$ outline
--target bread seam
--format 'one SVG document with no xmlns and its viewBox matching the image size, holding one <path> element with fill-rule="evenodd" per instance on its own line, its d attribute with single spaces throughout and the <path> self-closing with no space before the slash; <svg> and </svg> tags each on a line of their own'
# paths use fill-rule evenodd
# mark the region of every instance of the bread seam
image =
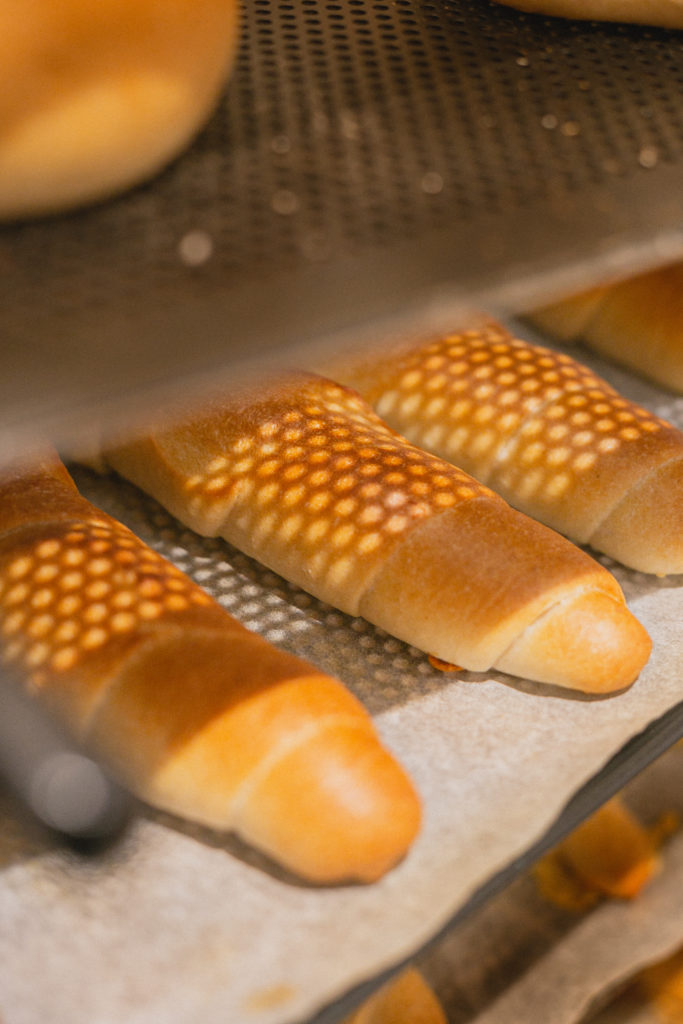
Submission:
<svg viewBox="0 0 683 1024">
<path fill-rule="evenodd" d="M 342 724 L 363 733 L 368 733 L 372 731 L 367 721 L 360 721 L 348 715 L 342 714 L 333 714 L 321 718 L 302 727 L 293 734 L 282 739 L 279 743 L 253 770 L 237 789 L 229 805 L 233 829 L 239 829 L 239 820 L 242 810 L 261 780 L 269 774 L 279 761 L 303 745 L 310 738 L 316 738 L 323 732 L 330 727 Z"/>
<path fill-rule="evenodd" d="M 612 614 L 622 603 L 600 587 L 583 587 L 575 597 L 564 598 L 548 608 L 516 638 L 494 665 L 498 670 L 516 675 L 524 674 L 523 667 L 530 654 L 534 652 L 542 661 L 549 651 L 554 660 L 553 647 L 558 634 L 563 634 L 563 622 L 572 622 L 572 610 L 583 605 L 601 608 L 602 601 L 609 621 L 608 605 L 612 607 Z M 584 661 L 585 679 L 591 680 L 589 685 L 572 685 L 573 689 L 591 693 L 611 693 L 630 686 L 637 678 L 651 652 L 651 641 L 641 626 L 631 637 L 632 642 L 625 655 L 623 644 L 612 648 L 619 664 L 618 676 L 610 669 L 605 673 L 605 662 L 601 662 L 592 647 L 590 637 L 584 637 L 577 648 L 581 659 L 581 647 L 586 643 L 586 651 L 592 650 L 588 660 Z M 528 678 L 552 683 L 561 687 L 567 687 L 567 678 L 561 663 L 556 661 L 558 671 L 552 670 L 544 676 L 531 674 Z M 593 624 L 599 627 L 600 619 L 583 620 L 579 614 L 579 620 L 572 623 L 578 639 L 587 625 L 593 632 Z M 612 644 L 618 636 L 612 632 Z"/>
<path fill-rule="evenodd" d="M 606 513 L 600 521 L 595 526 L 590 536 L 584 543 L 591 545 L 591 539 L 602 527 L 605 522 L 615 513 L 628 498 L 633 491 L 647 485 L 650 480 L 667 467 L 678 462 L 683 462 L 683 455 L 673 455 L 670 459 L 654 467 L 641 479 L 633 481 L 631 485 L 624 493 Z"/>
<path fill-rule="evenodd" d="M 521 633 L 510 642 L 503 652 L 498 655 L 496 662 L 491 665 L 491 669 L 496 669 L 497 664 L 506 657 L 511 648 L 515 646 L 523 637 L 527 630 L 531 629 L 546 616 L 560 608 L 564 605 L 573 602 L 584 594 L 592 592 L 604 594 L 613 600 L 615 600 L 613 595 L 606 589 L 592 585 L 586 584 L 585 585 L 557 600 L 552 604 L 543 609 L 536 618 L 529 622 Z"/>
<path fill-rule="evenodd" d="M 106 710 L 104 706 L 117 686 L 121 685 L 121 679 L 136 661 L 147 656 L 148 648 L 155 645 L 160 640 L 178 636 L 196 637 L 220 635 L 223 631 L 218 624 L 213 629 L 202 626 L 186 626 L 155 621 L 138 627 L 142 640 L 121 662 L 116 676 L 110 680 L 109 685 L 101 691 L 91 705 L 88 714 L 82 719 L 82 736 L 86 739 L 95 727 L 99 713 Z"/>
</svg>

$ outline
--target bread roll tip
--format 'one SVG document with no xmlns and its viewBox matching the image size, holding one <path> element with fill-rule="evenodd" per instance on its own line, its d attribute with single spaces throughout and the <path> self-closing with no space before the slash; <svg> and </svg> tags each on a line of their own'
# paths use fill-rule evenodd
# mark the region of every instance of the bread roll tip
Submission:
<svg viewBox="0 0 683 1024">
<path fill-rule="evenodd" d="M 546 682 L 566 688 L 597 694 L 617 693 L 633 684 L 649 659 L 653 647 L 650 636 L 624 603 L 607 594 L 597 591 L 586 591 L 555 606 L 543 615 L 514 642 L 498 663 L 499 669 L 520 675 L 532 664 L 537 672 L 541 668 Z"/>
<path fill-rule="evenodd" d="M 279 859 L 297 873 L 319 884 L 350 882 L 370 883 L 379 879 L 398 863 L 417 835 L 421 820 L 421 804 L 413 785 L 392 756 L 366 734 L 352 728 L 331 731 L 295 748 L 252 792 L 244 814 L 249 817 L 249 832 L 255 835 L 261 821 L 268 823 L 268 831 L 258 835 L 259 846 L 267 852 L 273 845 L 278 851 Z M 310 821 L 316 821 L 316 829 L 306 827 Z"/>
</svg>

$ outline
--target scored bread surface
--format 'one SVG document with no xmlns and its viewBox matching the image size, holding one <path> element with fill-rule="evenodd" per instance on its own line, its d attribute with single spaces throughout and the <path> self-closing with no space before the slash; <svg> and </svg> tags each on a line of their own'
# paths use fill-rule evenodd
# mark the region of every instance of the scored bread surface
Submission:
<svg viewBox="0 0 683 1024">
<path fill-rule="evenodd" d="M 311 374 L 293 374 L 228 395 L 194 416 L 150 430 L 144 438 L 109 448 L 104 456 L 110 466 L 157 498 L 177 517 L 202 534 L 222 536 L 291 581 L 347 613 L 364 616 L 400 638 L 444 660 L 480 671 L 493 667 L 522 633 L 557 603 L 599 590 L 617 611 L 611 618 L 624 647 L 623 657 L 607 659 L 604 680 L 583 671 L 573 679 L 571 643 L 556 651 L 556 668 L 544 662 L 542 680 L 583 688 L 614 689 L 633 681 L 649 652 L 649 639 L 627 610 L 615 579 L 596 562 L 555 533 L 510 509 L 501 498 L 459 469 L 411 445 L 384 424 L 354 391 Z M 539 679 L 532 650 L 516 664 L 519 674 Z"/>
<path fill-rule="evenodd" d="M 3 661 L 27 678 L 31 691 L 51 705 L 78 736 L 87 741 L 134 791 L 154 805 L 214 827 L 232 829 L 296 872 L 314 881 L 370 880 L 382 874 L 405 853 L 419 827 L 419 799 L 403 770 L 380 744 L 370 716 L 344 685 L 244 628 L 186 576 L 115 521 L 82 498 L 59 462 L 47 462 L 0 481 L 0 634 Z M 304 763 L 309 777 L 303 798 L 300 765 Z"/>
</svg>

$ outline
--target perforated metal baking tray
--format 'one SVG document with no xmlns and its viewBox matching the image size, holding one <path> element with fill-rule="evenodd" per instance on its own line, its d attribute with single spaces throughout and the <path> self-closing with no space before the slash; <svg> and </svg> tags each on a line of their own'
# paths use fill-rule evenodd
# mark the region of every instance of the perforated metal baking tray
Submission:
<svg viewBox="0 0 683 1024">
<path fill-rule="evenodd" d="M 0 230 L 0 327 L 3 343 L 0 383 L 0 456 L 42 426 L 62 440 L 77 441 L 93 414 L 126 416 L 171 389 L 234 374 L 240 365 L 291 357 L 298 346 L 445 328 L 469 302 L 517 308 L 553 287 L 586 282 L 601 273 L 635 269 L 683 254 L 683 34 L 637 26 L 567 21 L 528 15 L 482 0 L 246 0 L 238 62 L 216 114 L 189 150 L 156 180 L 96 209 Z"/>
</svg>

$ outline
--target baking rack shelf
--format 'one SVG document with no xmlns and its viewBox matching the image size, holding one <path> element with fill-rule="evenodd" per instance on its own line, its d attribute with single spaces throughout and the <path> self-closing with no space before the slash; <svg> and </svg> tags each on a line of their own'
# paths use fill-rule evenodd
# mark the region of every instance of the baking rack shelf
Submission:
<svg viewBox="0 0 683 1024">
<path fill-rule="evenodd" d="M 0 234 L 0 320 L 3 335 L 0 452 L 21 444 L 40 425 L 62 441 L 77 440 L 85 418 L 133 414 L 135 404 L 248 365 L 291 357 L 301 346 L 388 337 L 396 333 L 446 329 L 470 302 L 516 310 L 552 288 L 585 282 L 597 273 L 624 272 L 683 254 L 683 34 L 635 26 L 567 22 L 519 13 L 486 0 L 250 0 L 244 6 L 241 49 L 234 73 L 216 114 L 189 151 L 152 183 L 94 209 L 33 224 L 7 226 Z"/>
</svg>

